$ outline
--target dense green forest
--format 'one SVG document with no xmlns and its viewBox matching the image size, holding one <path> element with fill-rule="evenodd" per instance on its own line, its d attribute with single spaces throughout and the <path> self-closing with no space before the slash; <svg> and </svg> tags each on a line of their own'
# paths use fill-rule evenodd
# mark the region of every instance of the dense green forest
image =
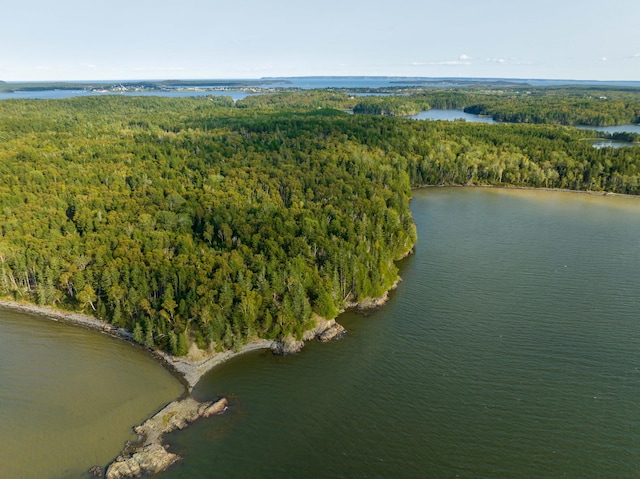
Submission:
<svg viewBox="0 0 640 479">
<path fill-rule="evenodd" d="M 494 125 L 419 121 L 344 113 L 339 111 L 355 99 L 337 91 L 254 96 L 236 103 L 227 98 L 96 97 L 65 100 L 9 100 L 0 102 L 0 294 L 17 300 L 84 311 L 132 331 L 137 342 L 183 355 L 192 340 L 201 348 L 234 348 L 256 338 L 299 337 L 314 324 L 314 314 L 331 319 L 348 303 L 383 294 L 397 278 L 396 260 L 408 253 L 417 239 L 409 207 L 412 186 L 466 184 L 547 187 L 639 194 L 640 154 L 636 148 L 592 148 L 591 132 L 553 125 Z M 439 102 L 458 105 L 465 97 L 439 93 Z"/>
<path fill-rule="evenodd" d="M 437 109 L 461 109 L 468 113 L 490 116 L 495 120 L 500 122 L 600 126 L 640 123 L 640 92 L 636 89 L 620 89 L 602 90 L 589 87 L 540 88 L 536 89 L 519 87 L 506 90 L 454 90 L 432 89 L 421 91 L 411 90 L 405 95 L 372 96 L 361 98 L 353 108 L 355 113 L 392 116 L 406 116 L 415 114 L 422 110 Z"/>
</svg>

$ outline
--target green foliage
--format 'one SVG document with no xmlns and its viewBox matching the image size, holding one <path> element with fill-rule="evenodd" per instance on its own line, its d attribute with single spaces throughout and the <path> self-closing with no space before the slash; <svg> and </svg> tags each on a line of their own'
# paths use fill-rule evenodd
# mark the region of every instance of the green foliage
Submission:
<svg viewBox="0 0 640 479">
<path fill-rule="evenodd" d="M 238 108 L 250 108 L 273 109 L 291 108 L 318 109 L 326 108 L 343 109 L 351 109 L 355 103 L 354 99 L 349 97 L 346 93 L 323 90 L 311 90 L 307 91 L 296 91 L 274 94 L 251 95 L 237 102 Z"/>
<path fill-rule="evenodd" d="M 605 126 L 634 123 L 640 122 L 640 93 L 635 90 L 620 90 L 602 91 L 591 88 L 565 88 L 563 89 L 547 89 L 528 91 L 516 91 L 508 95 L 496 96 L 486 96 L 465 108 L 465 112 L 492 116 L 496 121 L 519 123 Z"/>
<path fill-rule="evenodd" d="M 438 89 L 414 90 L 402 95 L 376 96 L 362 97 L 353 108 L 354 113 L 388 116 L 410 116 L 424 110 L 435 109 L 462 109 L 466 112 L 481 115 L 491 116 L 495 121 L 515 123 L 578 125 L 602 126 L 635 123 L 640 123 L 640 92 L 635 89 L 625 90 L 621 89 L 603 90 L 581 87 L 547 88 L 534 89 L 530 87 L 512 87 L 505 90 L 485 90 L 463 89 L 448 90 Z"/>
<path fill-rule="evenodd" d="M 347 302 L 381 295 L 398 277 L 394 262 L 412 248 L 417 236 L 409 208 L 411 185 L 484 184 L 584 189 L 639 194 L 640 156 L 635 148 L 593 149 L 587 137 L 593 133 L 560 126 L 498 125 L 408 121 L 404 119 L 344 114 L 326 106 L 345 106 L 351 99 L 343 94 L 311 92 L 249 98 L 239 106 L 209 98 L 100 97 L 58 101 L 0 101 L 0 294 L 18 299 L 82 310 L 132 330 L 136 341 L 180 355 L 187 353 L 190 341 L 217 349 L 237 348 L 256 338 L 300 337 L 316 314 L 331 319 Z M 458 106 L 471 97 L 441 93 L 430 98 L 435 103 Z"/>
<path fill-rule="evenodd" d="M 82 309 L 133 331 L 136 341 L 186 355 L 190 336 L 215 347 L 234 348 L 254 338 L 299 335 L 309 324 L 313 313 L 335 316 L 346 301 L 376 294 L 389 287 L 397 271 L 392 262 L 416 241 L 408 205 L 410 186 L 407 174 L 383 163 L 382 152 L 345 139 L 338 122 L 349 115 L 335 115 L 335 110 L 313 110 L 312 114 L 266 113 L 248 108 L 236 109 L 205 99 L 117 98 L 102 97 L 60 101 L 10 101 L 0 103 L 0 129 L 7 140 L 0 145 L 0 198 L 2 246 L 2 294 L 36 302 Z M 335 274 L 342 280 L 340 292 L 333 290 Z M 391 271 L 383 276 L 376 271 L 381 264 Z"/>
<path fill-rule="evenodd" d="M 429 104 L 414 97 L 386 96 L 381 97 L 375 96 L 369 96 L 361 99 L 353 108 L 354 113 L 359 114 L 363 114 L 389 116 L 410 116 L 419 113 L 420 111 L 429 109 Z"/>
<path fill-rule="evenodd" d="M 133 339 L 137 342 L 141 344 L 144 343 L 144 337 L 142 328 L 141 324 L 138 322 L 134 324 L 133 331 Z"/>
</svg>

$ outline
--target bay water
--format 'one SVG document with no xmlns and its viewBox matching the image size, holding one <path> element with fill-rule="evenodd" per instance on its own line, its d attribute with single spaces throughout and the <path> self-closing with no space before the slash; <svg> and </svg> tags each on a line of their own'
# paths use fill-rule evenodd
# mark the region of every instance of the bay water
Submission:
<svg viewBox="0 0 640 479">
<path fill-rule="evenodd" d="M 182 384 L 142 349 L 94 331 L 0 308 L 0 477 L 9 479 L 60 479 L 88 477 L 86 471 L 94 465 L 104 466 L 119 454 L 127 440 L 137 439 L 131 427 L 140 423 L 183 392 Z"/>
<path fill-rule="evenodd" d="M 235 359 L 206 376 L 194 392 L 200 399 L 229 395 L 232 406 L 225 417 L 206 420 L 169 437 L 173 449 L 187 459 L 159 477 L 255 478 L 392 478 L 531 478 L 608 478 L 637 477 L 640 470 L 640 220 L 640 199 L 570 193 L 515 190 L 445 188 L 415 191 L 412 207 L 420 238 L 414 255 L 401 262 L 403 281 L 384 307 L 366 316 L 350 313 L 338 318 L 350 331 L 344 339 L 325 345 L 310 343 L 298 357 L 276 357 L 263 351 Z"/>
<path fill-rule="evenodd" d="M 558 192 L 479 188 L 438 188 L 415 191 L 411 207 L 420 237 L 414 254 L 400 263 L 403 281 L 384 307 L 366 315 L 347 313 L 338 319 L 350 331 L 343 339 L 327 344 L 309 343 L 299 356 L 277 357 L 263 350 L 236 358 L 207 374 L 193 392 L 199 400 L 227 396 L 231 406 L 225 416 L 209 418 L 166 437 L 172 450 L 185 458 L 158 478 L 388 478 L 449 477 L 486 478 L 605 478 L 638 477 L 640 465 L 640 199 Z M 94 332 L 0 310 L 0 469 L 11 477 L 77 477 L 84 465 L 105 463 L 117 454 L 134 425 L 180 394 L 180 384 L 142 351 Z M 83 455 L 59 464 L 68 449 Z M 16 464 L 29 464 L 30 474 Z"/>
</svg>

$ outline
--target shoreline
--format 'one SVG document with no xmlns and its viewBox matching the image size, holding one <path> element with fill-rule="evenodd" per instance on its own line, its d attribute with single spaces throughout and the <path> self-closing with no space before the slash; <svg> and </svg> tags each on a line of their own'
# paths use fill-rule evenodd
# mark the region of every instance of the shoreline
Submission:
<svg viewBox="0 0 640 479">
<path fill-rule="evenodd" d="M 167 404 L 141 424 L 132 427 L 139 438 L 134 444 L 127 442 L 118 456 L 103 467 L 96 465 L 89 468 L 88 473 L 96 477 L 111 479 L 121 479 L 162 472 L 181 459 L 178 455 L 169 452 L 163 442 L 164 435 L 178 429 L 182 429 L 200 418 L 223 414 L 229 405 L 226 397 L 213 401 L 198 402 L 192 396 L 192 391 L 203 376 L 219 365 L 242 354 L 268 348 L 275 354 L 286 355 L 300 353 L 305 343 L 314 339 L 325 342 L 341 338 L 347 331 L 334 319 L 327 320 L 314 313 L 316 327 L 305 332 L 301 341 L 290 336 L 281 340 L 256 340 L 245 345 L 237 351 L 228 350 L 211 354 L 198 349 L 194 345 L 186 357 L 175 357 L 165 352 L 147 347 L 136 342 L 132 333 L 122 328 L 118 328 L 105 321 L 85 314 L 36 305 L 2 298 L 0 302 L 0 308 L 85 328 L 125 341 L 136 347 L 144 349 L 183 384 L 185 391 L 175 400 Z M 359 302 L 348 301 L 336 317 L 350 310 L 361 312 L 378 309 L 388 301 L 390 292 L 396 289 L 402 279 L 399 275 L 396 280 L 381 296 L 374 298 L 364 298 Z M 413 245 L 400 259 L 407 257 L 415 251 Z"/>
<path fill-rule="evenodd" d="M 237 351 L 229 350 L 213 353 L 197 349 L 190 349 L 189 354 L 183 357 L 177 357 L 160 350 L 148 347 L 135 341 L 131 332 L 123 328 L 116 327 L 106 321 L 78 312 L 62 310 L 4 298 L 0 298 L 0 308 L 36 316 L 93 330 L 127 342 L 148 352 L 185 386 L 185 394 L 189 395 L 202 377 L 216 367 L 237 356 L 257 350 L 270 349 L 279 354 L 292 354 L 300 352 L 305 342 L 321 336 L 325 331 L 340 326 L 335 320 L 344 312 L 352 310 L 360 312 L 379 308 L 387 302 L 390 292 L 396 289 L 403 278 L 399 277 L 381 296 L 374 298 L 364 298 L 359 301 L 347 301 L 334 319 L 327 320 L 315 315 L 316 327 L 304 333 L 302 340 L 298 341 L 290 337 L 280 341 L 276 340 L 259 339 L 249 342 Z M 435 188 L 487 188 L 587 194 L 592 195 L 631 198 L 640 198 L 640 195 L 634 195 L 601 191 L 577 190 L 504 185 L 474 185 L 453 184 L 449 185 L 427 185 L 411 186 L 412 190 Z M 413 246 L 397 260 L 403 259 L 412 254 L 414 250 Z"/>
<path fill-rule="evenodd" d="M 488 185 L 466 184 L 447 184 L 445 185 L 423 185 L 411 186 L 411 191 L 415 190 L 445 188 L 476 188 L 525 190 L 532 191 L 537 191 L 559 193 L 569 193 L 584 194 L 596 196 L 604 196 L 628 198 L 640 198 L 640 195 L 627 194 L 604 191 L 582 190 L 576 190 L 560 188 L 524 186 L 510 185 Z"/>
<path fill-rule="evenodd" d="M 286 355 L 299 353 L 304 348 L 304 343 L 314 339 L 325 341 L 327 337 L 335 338 L 345 333 L 344 329 L 335 319 L 345 312 L 352 310 L 359 312 L 373 310 L 382 306 L 388 301 L 389 293 L 397 288 L 402 279 L 398 277 L 394 283 L 381 296 L 374 298 L 364 298 L 359 302 L 348 301 L 335 318 L 328 320 L 315 314 L 316 326 L 303 334 L 303 338 L 299 341 L 292 337 L 288 337 L 282 340 L 257 339 L 246 344 L 238 350 L 228 350 L 212 353 L 192 348 L 187 356 L 177 357 L 160 350 L 148 347 L 135 341 L 132 333 L 125 329 L 116 327 L 105 321 L 86 314 L 58 309 L 2 298 L 0 300 L 0 309 L 18 312 L 99 332 L 129 343 L 146 351 L 181 382 L 185 388 L 185 396 L 190 396 L 192 391 L 202 377 L 216 367 L 240 355 L 258 350 L 269 349 L 276 354 Z M 414 251 L 412 247 L 402 258 L 410 255 Z M 331 330 L 334 334 L 328 335 Z"/>
<path fill-rule="evenodd" d="M 169 403 L 148 419 L 133 428 L 139 439 L 136 444 L 126 444 L 122 452 L 106 467 L 103 475 L 101 466 L 94 466 L 88 471 L 95 476 L 110 479 L 119 479 L 135 477 L 142 475 L 151 475 L 164 471 L 176 462 L 182 459 L 179 455 L 169 452 L 163 442 L 164 435 L 173 431 L 186 428 L 192 423 L 202 418 L 224 414 L 228 406 L 227 398 L 220 398 L 214 401 L 200 402 L 189 396 Z"/>
<path fill-rule="evenodd" d="M 228 350 L 207 356 L 200 360 L 191 360 L 179 357 L 175 357 L 163 351 L 151 348 L 136 342 L 133 338 L 133 334 L 126 329 L 118 328 L 103 320 L 81 313 L 68 311 L 0 298 L 0 309 L 18 312 L 80 327 L 105 334 L 120 340 L 126 341 L 132 345 L 146 351 L 182 383 L 185 387 L 185 394 L 189 395 L 201 377 L 217 366 L 239 355 L 252 351 L 271 348 L 274 341 L 270 340 L 260 340 L 249 343 L 238 351 Z"/>
</svg>

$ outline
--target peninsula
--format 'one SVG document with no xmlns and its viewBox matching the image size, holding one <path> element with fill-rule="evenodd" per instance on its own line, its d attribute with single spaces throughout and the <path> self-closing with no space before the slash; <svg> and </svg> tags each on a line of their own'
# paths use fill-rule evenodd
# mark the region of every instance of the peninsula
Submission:
<svg viewBox="0 0 640 479">
<path fill-rule="evenodd" d="M 595 149 L 588 141 L 595 133 L 555 124 L 540 124 L 553 117 L 553 123 L 638 121 L 638 92 L 614 90 L 584 102 L 581 110 L 571 97 L 559 102 L 554 94 L 529 99 L 539 113 L 516 124 L 489 125 L 414 121 L 392 116 L 437 106 L 479 108 L 486 114 L 517 116 L 517 99 L 527 94 L 516 85 L 510 95 L 479 91 L 430 91 L 397 97 L 357 98 L 344 92 L 318 91 L 257 95 L 234 103 L 223 97 L 173 98 L 105 96 L 52 101 L 0 101 L 0 295 L 25 309 L 94 328 L 150 348 L 184 380 L 188 393 L 207 370 L 240 352 L 267 347 L 279 353 L 297 352 L 305 339 L 338 337 L 342 332 L 334 320 L 342 310 L 384 296 L 399 278 L 396 261 L 411 251 L 417 239 L 409 204 L 413 186 L 476 185 L 564 189 L 637 195 L 640 191 L 640 159 L 634 147 Z M 185 417 L 200 417 L 213 405 L 189 405 Z M 69 311 L 55 313 L 26 305 Z M 624 100 L 624 108 L 607 103 Z"/>
</svg>

